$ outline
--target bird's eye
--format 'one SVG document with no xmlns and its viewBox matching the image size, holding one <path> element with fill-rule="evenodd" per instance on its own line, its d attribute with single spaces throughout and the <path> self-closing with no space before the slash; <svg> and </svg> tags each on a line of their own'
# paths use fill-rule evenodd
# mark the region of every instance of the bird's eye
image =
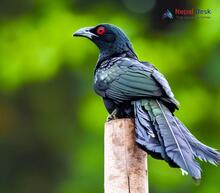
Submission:
<svg viewBox="0 0 220 193">
<path fill-rule="evenodd" d="M 97 28 L 96 33 L 99 35 L 104 35 L 105 31 L 105 27 L 101 26 Z"/>
</svg>

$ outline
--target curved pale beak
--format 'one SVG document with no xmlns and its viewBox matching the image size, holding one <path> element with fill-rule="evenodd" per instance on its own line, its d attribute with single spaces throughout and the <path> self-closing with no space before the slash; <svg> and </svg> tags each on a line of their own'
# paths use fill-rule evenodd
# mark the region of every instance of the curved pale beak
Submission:
<svg viewBox="0 0 220 193">
<path fill-rule="evenodd" d="M 96 35 L 90 31 L 93 27 L 84 27 L 86 28 L 82 28 L 73 33 L 73 36 L 79 36 L 86 37 L 90 39 L 92 39 L 93 36 L 98 36 Z"/>
</svg>

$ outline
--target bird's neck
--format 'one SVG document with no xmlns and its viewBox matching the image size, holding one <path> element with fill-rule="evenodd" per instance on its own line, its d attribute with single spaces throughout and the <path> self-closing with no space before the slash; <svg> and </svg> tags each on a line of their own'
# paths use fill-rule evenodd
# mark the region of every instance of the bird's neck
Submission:
<svg viewBox="0 0 220 193">
<path fill-rule="evenodd" d="M 138 59 L 137 56 L 132 49 L 126 49 L 128 50 L 123 50 L 119 52 L 114 52 L 104 51 L 100 51 L 99 57 L 98 58 L 98 62 L 96 63 L 100 63 L 106 60 L 108 60 L 114 57 L 126 57 L 136 59 Z"/>
<path fill-rule="evenodd" d="M 102 62 L 102 61 L 110 59 L 114 57 L 127 57 L 135 59 L 137 59 L 137 56 L 134 51 L 130 42 L 128 41 L 116 41 L 115 43 L 109 46 L 105 46 L 101 45 L 98 46 L 99 48 L 100 53 L 99 54 L 98 63 Z"/>
</svg>

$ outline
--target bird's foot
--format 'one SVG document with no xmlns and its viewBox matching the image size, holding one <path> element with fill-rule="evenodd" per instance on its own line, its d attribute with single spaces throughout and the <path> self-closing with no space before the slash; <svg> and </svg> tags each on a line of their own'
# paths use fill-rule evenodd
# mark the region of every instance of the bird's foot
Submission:
<svg viewBox="0 0 220 193">
<path fill-rule="evenodd" d="M 118 118 L 116 115 L 117 115 L 117 110 L 115 109 L 107 118 L 107 122 L 112 121 L 110 120 L 114 120 Z"/>
</svg>

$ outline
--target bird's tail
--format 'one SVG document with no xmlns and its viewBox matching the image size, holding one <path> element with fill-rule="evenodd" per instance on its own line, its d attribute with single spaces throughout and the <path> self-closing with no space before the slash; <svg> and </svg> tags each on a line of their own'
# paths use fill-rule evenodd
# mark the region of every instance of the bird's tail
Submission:
<svg viewBox="0 0 220 193">
<path fill-rule="evenodd" d="M 213 148 L 209 147 L 202 143 L 193 136 L 190 132 L 184 125 L 177 117 L 175 117 L 176 121 L 180 128 L 182 133 L 185 137 L 187 141 L 188 141 L 195 156 L 201 160 L 202 161 L 208 162 L 214 165 L 216 165 L 220 164 L 220 153 L 218 152 Z"/>
<path fill-rule="evenodd" d="M 148 99 L 134 102 L 135 116 L 136 133 L 137 137 L 137 143 L 146 148 L 147 150 L 168 162 L 172 166 L 177 166 L 181 168 L 185 171 L 189 173 L 193 178 L 197 180 L 201 178 L 201 169 L 198 163 L 195 159 L 197 157 L 202 160 L 207 161 L 213 164 L 217 164 L 220 163 L 220 155 L 217 151 L 212 148 L 208 147 L 197 140 L 188 130 L 170 111 L 163 103 L 158 100 L 154 99 Z"/>
</svg>

